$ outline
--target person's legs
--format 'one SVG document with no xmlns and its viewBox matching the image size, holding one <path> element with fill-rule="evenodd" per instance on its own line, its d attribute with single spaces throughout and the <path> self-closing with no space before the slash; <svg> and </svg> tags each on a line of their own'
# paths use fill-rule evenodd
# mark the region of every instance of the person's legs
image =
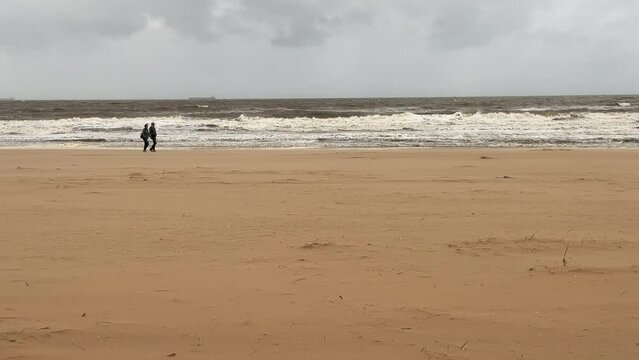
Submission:
<svg viewBox="0 0 639 360">
<path fill-rule="evenodd" d="M 156 137 L 153 137 L 152 139 L 153 143 L 150 149 L 150 151 L 155 152 L 155 148 L 157 141 L 156 142 Z"/>
<path fill-rule="evenodd" d="M 144 147 L 143 151 L 146 152 L 147 150 L 148 145 L 149 147 L 149 143 L 147 139 L 143 139 L 144 141 Z"/>
</svg>

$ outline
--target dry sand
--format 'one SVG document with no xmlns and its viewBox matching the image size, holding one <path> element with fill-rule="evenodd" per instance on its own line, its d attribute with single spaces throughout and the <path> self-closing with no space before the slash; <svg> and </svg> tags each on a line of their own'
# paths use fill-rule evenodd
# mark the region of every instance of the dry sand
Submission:
<svg viewBox="0 0 639 360">
<path fill-rule="evenodd" d="M 404 359 L 639 359 L 639 150 L 474 150 L 302 151 L 164 151 L 153 154 L 139 151 L 79 150 L 40 151 L 0 150 L 0 359 Z"/>
</svg>

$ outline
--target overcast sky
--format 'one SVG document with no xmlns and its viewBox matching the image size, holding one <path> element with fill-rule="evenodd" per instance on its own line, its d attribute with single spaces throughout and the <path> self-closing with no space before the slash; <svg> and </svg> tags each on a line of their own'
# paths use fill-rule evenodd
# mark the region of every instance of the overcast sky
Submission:
<svg viewBox="0 0 639 360">
<path fill-rule="evenodd" d="M 639 93 L 639 0 L 54 0 L 0 0 L 0 96 L 24 99 L 48 98 L 176 98 L 213 95 L 222 98 L 430 96 L 572 94 L 610 94 Z"/>
</svg>

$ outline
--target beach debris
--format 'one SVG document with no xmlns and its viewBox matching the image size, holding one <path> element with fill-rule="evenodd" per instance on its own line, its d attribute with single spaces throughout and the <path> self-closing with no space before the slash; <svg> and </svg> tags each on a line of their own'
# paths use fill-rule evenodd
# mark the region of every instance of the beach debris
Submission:
<svg viewBox="0 0 639 360">
<path fill-rule="evenodd" d="M 177 355 L 174 351 L 173 353 L 171 353 L 165 356 L 168 357 L 175 357 Z"/>
<path fill-rule="evenodd" d="M 82 314 L 81 317 L 86 317 L 87 315 L 86 311 L 85 313 Z"/>
<path fill-rule="evenodd" d="M 469 342 L 470 341 L 466 341 L 460 348 L 460 350 L 463 350 Z"/>
<path fill-rule="evenodd" d="M 311 242 L 313 243 L 308 243 L 302 246 L 301 247 L 301 248 L 306 249 L 312 249 L 324 247 L 327 247 L 335 245 L 333 242 Z"/>
<path fill-rule="evenodd" d="M 536 231 L 531 235 L 527 237 L 525 237 L 526 242 L 527 241 L 530 241 L 535 237 L 538 232 L 538 230 Z"/>
<path fill-rule="evenodd" d="M 566 247 L 562 260 L 563 266 L 566 267 L 567 263 L 566 256 L 569 246 L 569 242 L 568 244 L 567 242 Z"/>
<path fill-rule="evenodd" d="M 492 157 L 486 156 L 481 156 L 480 159 L 484 160 L 489 159 L 493 159 Z"/>
<path fill-rule="evenodd" d="M 339 296 L 338 294 L 339 298 L 343 300 L 343 298 L 340 294 Z"/>
<path fill-rule="evenodd" d="M 505 179 L 512 179 L 512 177 L 506 175 L 502 177 Z"/>
<path fill-rule="evenodd" d="M 74 342 L 71 342 L 71 344 L 81 349 L 82 350 L 86 350 L 86 348 Z"/>
<path fill-rule="evenodd" d="M 296 279 L 292 281 L 292 284 L 294 284 L 301 281 L 306 280 L 306 277 L 303 277 Z"/>
<path fill-rule="evenodd" d="M 25 284 L 28 288 L 30 286 L 28 282 L 25 281 Z"/>
</svg>

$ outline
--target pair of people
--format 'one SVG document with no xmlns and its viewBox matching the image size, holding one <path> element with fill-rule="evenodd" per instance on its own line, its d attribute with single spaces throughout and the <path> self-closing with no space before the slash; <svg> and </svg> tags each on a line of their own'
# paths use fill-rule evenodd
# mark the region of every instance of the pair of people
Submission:
<svg viewBox="0 0 639 360">
<path fill-rule="evenodd" d="M 148 124 L 145 124 L 140 136 L 141 138 L 144 142 L 144 147 L 143 151 L 146 152 L 149 145 L 149 143 L 148 139 L 150 138 L 154 142 L 149 150 L 154 153 L 157 141 L 157 132 L 155 128 L 155 124 L 156 123 L 152 122 L 150 127 L 149 128 Z"/>
</svg>

